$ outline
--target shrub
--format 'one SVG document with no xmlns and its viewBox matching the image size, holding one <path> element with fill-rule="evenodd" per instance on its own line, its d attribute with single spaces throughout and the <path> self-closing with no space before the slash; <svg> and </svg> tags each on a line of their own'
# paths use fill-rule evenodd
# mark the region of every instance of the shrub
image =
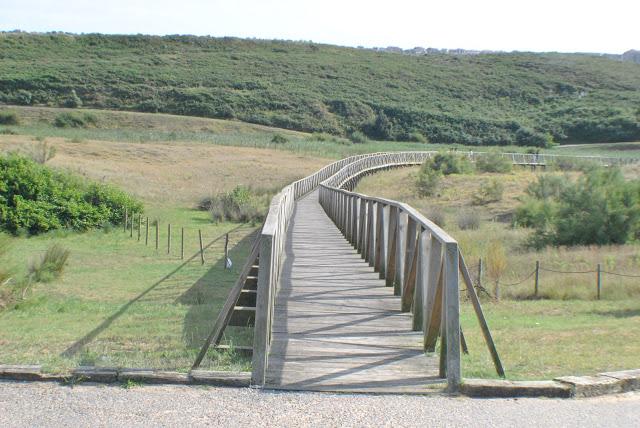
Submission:
<svg viewBox="0 0 640 428">
<path fill-rule="evenodd" d="M 531 186 L 529 190 L 530 198 L 516 212 L 516 224 L 535 227 L 535 231 L 529 240 L 529 244 L 535 247 L 541 247 L 547 245 L 591 245 L 621 244 L 640 237 L 640 181 L 625 181 L 619 169 L 613 168 L 600 168 L 586 173 L 574 182 L 565 177 L 566 183 L 559 185 L 554 182 L 540 177 L 537 184 Z"/>
<path fill-rule="evenodd" d="M 495 152 L 490 152 L 479 156 L 476 162 L 476 169 L 483 172 L 498 173 L 506 173 L 511 172 L 513 166 L 511 161 L 503 156 L 499 153 Z"/>
<path fill-rule="evenodd" d="M 37 143 L 31 152 L 30 156 L 35 162 L 40 164 L 44 164 L 55 156 L 56 152 L 56 148 L 52 146 L 45 140 L 44 140 Z"/>
<path fill-rule="evenodd" d="M 427 218 L 437 225 L 441 227 L 445 227 L 446 225 L 446 216 L 444 212 L 440 209 L 436 207 L 430 209 L 427 213 Z"/>
<path fill-rule="evenodd" d="M 245 222 L 251 222 L 262 221 L 266 214 L 270 194 L 255 191 L 245 186 L 238 186 L 230 192 L 223 193 L 206 199 L 200 202 L 199 206 L 209 211 L 214 222 L 224 221 Z"/>
<path fill-rule="evenodd" d="M 467 157 L 451 152 L 445 153 L 438 153 L 434 156 L 426 161 L 425 165 L 432 169 L 440 172 L 445 175 L 456 174 L 462 174 L 472 172 L 473 168 Z"/>
<path fill-rule="evenodd" d="M 411 133 L 410 132 L 409 139 L 411 141 L 426 144 L 430 143 L 429 142 L 428 138 L 426 136 L 419 132 L 416 131 Z"/>
<path fill-rule="evenodd" d="M 489 243 L 487 250 L 486 256 L 487 274 L 490 279 L 494 281 L 494 296 L 497 300 L 499 297 L 499 280 L 507 266 L 506 254 L 503 246 L 500 241 L 494 240 Z"/>
<path fill-rule="evenodd" d="M 5 125 L 19 125 L 20 122 L 17 113 L 14 111 L 8 110 L 4 110 L 6 111 L 0 111 L 0 124 Z"/>
<path fill-rule="evenodd" d="M 67 263 L 70 254 L 69 250 L 58 244 L 54 244 L 49 247 L 41 258 L 31 263 L 29 267 L 29 278 L 35 282 L 42 282 L 44 283 L 53 281 L 61 276 Z"/>
<path fill-rule="evenodd" d="M 457 220 L 457 224 L 460 230 L 475 230 L 479 229 L 481 220 L 479 214 L 474 211 L 463 211 L 458 215 Z"/>
<path fill-rule="evenodd" d="M 78 96 L 75 90 L 73 88 L 69 97 L 64 103 L 64 107 L 73 108 L 77 108 L 82 107 L 82 101 Z"/>
<path fill-rule="evenodd" d="M 271 143 L 278 144 L 284 144 L 288 142 L 289 142 L 288 138 L 280 134 L 274 134 L 272 138 L 271 139 Z"/>
<path fill-rule="evenodd" d="M 54 120 L 53 125 L 60 128 L 85 128 L 91 125 L 96 126 L 97 124 L 97 118 L 95 115 L 87 113 L 83 114 L 71 113 L 64 112 L 56 116 Z"/>
<path fill-rule="evenodd" d="M 0 134 L 3 135 L 18 135 L 18 132 L 10 128 L 3 128 L 1 129 L 0 130 Z"/>
<path fill-rule="evenodd" d="M 442 174 L 441 172 L 433 169 L 425 162 L 421 167 L 418 173 L 416 182 L 416 186 L 418 195 L 423 197 L 432 196 L 437 192 L 441 180 Z"/>
<path fill-rule="evenodd" d="M 473 203 L 476 205 L 482 205 L 494 202 L 500 201 L 503 197 L 504 187 L 502 183 L 496 179 L 493 179 L 486 183 L 481 184 L 479 192 L 473 195 Z"/>
<path fill-rule="evenodd" d="M 353 131 L 349 136 L 349 140 L 354 143 L 357 144 L 364 144 L 369 142 L 369 140 L 365 134 L 359 131 Z"/>
<path fill-rule="evenodd" d="M 122 219 L 125 208 L 131 213 L 140 213 L 143 205 L 123 192 L 108 185 L 91 183 L 68 173 L 59 172 L 38 164 L 29 159 L 15 155 L 0 158 L 0 227 L 12 233 L 17 234 L 23 231 L 33 234 L 64 228 L 83 230 L 100 227 L 104 222 L 119 223 Z"/>
</svg>

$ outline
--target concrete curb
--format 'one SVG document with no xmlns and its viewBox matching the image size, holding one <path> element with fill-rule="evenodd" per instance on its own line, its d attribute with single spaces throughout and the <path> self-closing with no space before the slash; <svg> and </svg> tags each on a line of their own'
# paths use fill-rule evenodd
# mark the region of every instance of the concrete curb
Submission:
<svg viewBox="0 0 640 428">
<path fill-rule="evenodd" d="M 49 374 L 43 373 L 41 365 L 0 365 L 0 379 L 23 381 L 43 381 L 76 382 L 84 381 L 88 382 L 111 383 L 132 381 L 149 384 L 209 385 L 213 386 L 250 387 L 251 372 L 228 372 L 197 370 L 190 373 L 184 373 L 150 369 L 89 367 L 85 366 L 76 368 L 68 375 Z"/>
<path fill-rule="evenodd" d="M 78 367 L 67 375 L 43 373 L 41 365 L 0 365 L 0 380 L 33 381 L 52 381 L 73 383 L 82 382 L 114 383 L 132 381 L 147 384 L 203 385 L 233 387 L 250 387 L 251 372 L 231 372 L 196 370 L 186 373 L 149 369 L 120 368 L 107 368 L 87 366 Z M 601 373 L 594 376 L 571 376 L 559 377 L 549 381 L 519 381 L 484 379 L 465 379 L 460 389 L 461 393 L 470 397 L 497 398 L 536 397 L 561 398 L 579 398 L 621 393 L 640 390 L 640 369 Z"/>
<path fill-rule="evenodd" d="M 465 379 L 461 387 L 461 393 L 471 397 L 498 398 L 527 397 L 572 398 L 572 390 L 570 386 L 560 382 L 550 381 L 520 381 L 498 380 L 476 379 Z"/>
</svg>

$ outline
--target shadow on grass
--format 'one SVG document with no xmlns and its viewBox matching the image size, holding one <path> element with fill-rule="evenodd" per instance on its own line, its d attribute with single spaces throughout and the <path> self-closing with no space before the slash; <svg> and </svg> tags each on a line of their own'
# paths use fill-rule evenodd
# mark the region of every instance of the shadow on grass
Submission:
<svg viewBox="0 0 640 428">
<path fill-rule="evenodd" d="M 254 242 L 256 235 L 256 231 L 246 236 L 229 250 L 229 256 L 233 263 L 233 269 L 225 270 L 223 257 L 188 289 L 174 302 L 190 306 L 185 318 L 183 329 L 183 341 L 188 348 L 199 349 L 203 345 L 211 330 L 220 310 L 224 304 L 230 290 L 237 279 Z"/>
<path fill-rule="evenodd" d="M 130 307 L 143 298 L 159 286 L 171 278 L 179 272 L 200 255 L 198 251 L 187 259 L 172 271 L 134 298 L 128 302 L 119 309 L 95 328 L 73 344 L 63 352 L 61 354 L 62 357 L 69 358 L 73 357 L 83 350 L 83 348 L 94 340 L 98 336 L 112 325 L 118 319 L 127 312 Z M 223 234 L 210 241 L 204 248 L 207 249 L 217 242 L 223 241 L 225 234 Z M 228 231 L 229 233 L 237 231 L 246 225 L 240 225 Z M 214 265 L 214 268 L 210 269 L 205 276 L 212 274 L 216 269 Z"/>
<path fill-rule="evenodd" d="M 592 314 L 602 316 L 618 318 L 623 318 L 640 317 L 640 309 L 621 309 L 619 310 L 597 311 L 591 312 Z"/>
</svg>

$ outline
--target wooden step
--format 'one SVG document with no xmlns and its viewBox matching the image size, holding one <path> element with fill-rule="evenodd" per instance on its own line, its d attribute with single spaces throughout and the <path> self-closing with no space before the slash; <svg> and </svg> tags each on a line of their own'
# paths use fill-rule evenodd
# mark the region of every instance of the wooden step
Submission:
<svg viewBox="0 0 640 428">
<path fill-rule="evenodd" d="M 258 270 L 259 266 L 257 265 L 253 265 L 255 266 L 252 266 L 249 272 L 249 276 L 253 276 L 257 277 L 258 275 Z"/>
<path fill-rule="evenodd" d="M 253 350 L 254 349 L 250 346 L 240 346 L 234 345 L 232 348 L 230 345 L 222 344 L 218 344 L 214 349 L 218 350 L 227 351 L 231 349 L 236 353 L 245 356 L 252 356 Z"/>
<path fill-rule="evenodd" d="M 258 277 L 256 276 L 248 276 L 245 282 L 243 289 L 248 290 L 257 290 L 257 281 Z"/>
<path fill-rule="evenodd" d="M 243 327 L 253 327 L 255 324 L 255 315 L 256 309 L 255 307 L 241 306 L 235 306 L 230 321 L 228 325 L 232 326 Z"/>
<path fill-rule="evenodd" d="M 237 302 L 237 306 L 252 307 L 256 307 L 257 290 L 242 290 Z"/>
</svg>

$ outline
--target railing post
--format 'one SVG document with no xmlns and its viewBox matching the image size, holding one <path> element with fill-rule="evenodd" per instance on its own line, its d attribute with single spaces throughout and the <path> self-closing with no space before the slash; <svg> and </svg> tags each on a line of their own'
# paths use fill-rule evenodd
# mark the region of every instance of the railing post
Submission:
<svg viewBox="0 0 640 428">
<path fill-rule="evenodd" d="M 270 321 L 271 309 L 271 303 L 272 253 L 273 236 L 264 234 L 260 238 L 259 266 L 257 284 L 257 291 L 255 320 L 253 344 L 252 369 L 252 385 L 264 386 L 269 348 L 271 324 Z"/>
<path fill-rule="evenodd" d="M 378 272 L 381 279 L 384 278 L 385 273 L 384 268 L 384 260 L 386 240 L 384 232 L 385 210 L 384 204 L 381 202 L 377 202 L 376 207 L 376 217 L 375 240 L 376 244 L 374 256 L 374 271 Z"/>
<path fill-rule="evenodd" d="M 412 325 L 413 331 L 420 331 L 423 327 L 423 322 L 425 302 L 427 281 L 428 277 L 428 260 L 427 256 L 429 252 L 428 246 L 430 245 L 430 234 L 427 230 L 420 228 L 418 241 L 417 256 L 416 278 L 413 305 L 413 321 Z"/>
<path fill-rule="evenodd" d="M 367 237 L 365 255 L 365 260 L 370 264 L 368 265 L 373 266 L 374 257 L 375 241 L 375 210 L 374 201 L 368 199 L 367 204 Z"/>
<path fill-rule="evenodd" d="M 448 387 L 449 391 L 454 392 L 458 390 L 461 382 L 460 341 L 459 300 L 459 255 L 458 244 L 455 242 L 446 242 L 444 249 L 444 276 L 445 276 L 443 297 L 444 299 L 443 305 L 445 317 L 446 337 L 446 371 Z"/>
<path fill-rule="evenodd" d="M 358 241 L 357 249 L 364 259 L 366 256 L 366 241 L 367 231 L 366 227 L 367 217 L 367 209 L 368 203 L 363 199 L 359 197 L 359 208 Z"/>
<path fill-rule="evenodd" d="M 396 240 L 396 262 L 395 267 L 396 271 L 394 281 L 394 295 L 399 296 L 401 295 L 401 288 L 404 283 L 404 275 L 406 259 L 406 251 L 408 216 L 408 214 L 399 209 L 398 216 L 398 220 Z"/>
<path fill-rule="evenodd" d="M 411 265 L 414 258 L 416 230 L 416 223 L 413 218 L 409 217 L 407 224 L 407 230 L 405 238 L 406 240 L 406 245 L 404 262 L 403 271 L 403 280 L 402 284 L 401 297 L 404 293 L 404 289 L 411 269 Z"/>
<path fill-rule="evenodd" d="M 352 204 L 351 213 L 352 213 L 351 220 L 351 244 L 355 247 L 357 247 L 358 237 L 358 197 L 354 195 L 351 199 L 351 206 Z"/>
<path fill-rule="evenodd" d="M 393 205 L 389 207 L 388 220 L 387 249 L 385 273 L 386 273 L 386 286 L 390 287 L 394 286 L 397 272 L 396 268 L 397 248 L 398 211 L 398 207 Z"/>
</svg>

